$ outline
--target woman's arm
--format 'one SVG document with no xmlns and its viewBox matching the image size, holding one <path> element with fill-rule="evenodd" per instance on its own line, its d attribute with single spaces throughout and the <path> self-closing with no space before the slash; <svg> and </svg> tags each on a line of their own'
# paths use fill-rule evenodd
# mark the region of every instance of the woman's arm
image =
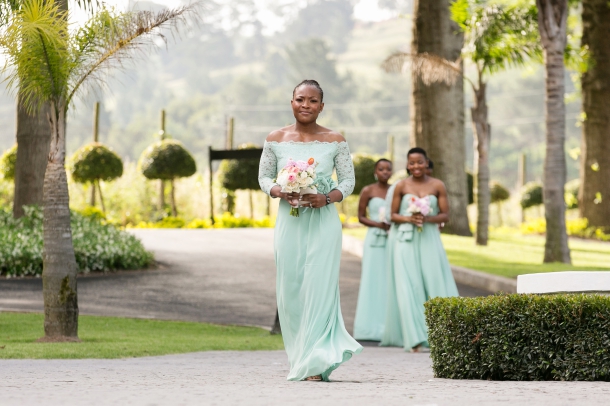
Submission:
<svg viewBox="0 0 610 406">
<path fill-rule="evenodd" d="M 281 192 L 281 186 L 274 182 L 277 175 L 277 158 L 268 143 L 265 143 L 259 165 L 259 171 L 258 178 L 261 189 L 272 198 L 276 198 L 278 197 L 285 200 L 293 206 L 298 205 L 298 194 L 291 193 L 291 194 Z"/>
</svg>

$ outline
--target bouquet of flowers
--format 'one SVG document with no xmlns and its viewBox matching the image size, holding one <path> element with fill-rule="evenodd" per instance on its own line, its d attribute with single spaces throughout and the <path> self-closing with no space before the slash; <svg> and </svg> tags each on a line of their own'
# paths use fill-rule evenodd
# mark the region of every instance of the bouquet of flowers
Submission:
<svg viewBox="0 0 610 406">
<path fill-rule="evenodd" d="M 407 211 L 412 215 L 420 213 L 424 216 L 426 216 L 430 213 L 431 209 L 430 204 L 430 200 L 428 196 L 420 198 L 413 196 L 410 199 L 410 203 Z M 422 227 L 418 225 L 418 232 L 422 232 Z"/>
<path fill-rule="evenodd" d="M 315 168 L 317 164 L 313 158 L 310 158 L 306 161 L 295 161 L 289 158 L 284 168 L 281 169 L 277 176 L 276 183 L 282 187 L 281 191 L 285 193 L 298 193 L 300 194 L 317 193 L 317 189 L 314 183 L 315 183 L 316 175 Z M 298 207 L 292 207 L 289 214 L 295 217 L 299 217 L 299 212 Z"/>
</svg>

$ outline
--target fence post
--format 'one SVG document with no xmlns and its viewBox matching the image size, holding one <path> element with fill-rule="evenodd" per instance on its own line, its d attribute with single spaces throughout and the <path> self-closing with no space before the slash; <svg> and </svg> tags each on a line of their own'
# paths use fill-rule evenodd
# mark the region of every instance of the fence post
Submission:
<svg viewBox="0 0 610 406">
<path fill-rule="evenodd" d="M 522 190 L 527 181 L 527 160 L 526 153 L 521 153 L 519 157 L 518 170 L 518 190 Z M 521 208 L 521 223 L 525 222 L 525 209 Z"/>
</svg>

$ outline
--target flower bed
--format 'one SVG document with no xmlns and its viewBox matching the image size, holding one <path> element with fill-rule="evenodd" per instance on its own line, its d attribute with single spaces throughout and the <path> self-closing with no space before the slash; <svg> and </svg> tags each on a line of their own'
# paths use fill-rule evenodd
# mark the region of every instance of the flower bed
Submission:
<svg viewBox="0 0 610 406">
<path fill-rule="evenodd" d="M 76 259 L 80 272 L 103 271 L 122 269 L 137 269 L 146 267 L 153 261 L 153 255 L 145 250 L 140 241 L 134 236 L 110 224 L 106 224 L 98 213 L 88 216 L 72 211 L 71 223 L 74 247 Z M 42 226 L 42 210 L 35 207 L 27 207 L 25 216 L 15 220 L 9 211 L 0 210 L 0 271 L 0 275 L 8 277 L 14 276 L 37 275 L 42 274 L 43 265 L 42 258 L 43 243 Z"/>
<path fill-rule="evenodd" d="M 458 379 L 521 380 L 593 380 L 610 381 L 610 297 L 600 295 L 568 294 L 562 295 L 503 295 L 475 298 L 434 298 L 425 304 L 434 373 L 436 377 Z"/>
</svg>

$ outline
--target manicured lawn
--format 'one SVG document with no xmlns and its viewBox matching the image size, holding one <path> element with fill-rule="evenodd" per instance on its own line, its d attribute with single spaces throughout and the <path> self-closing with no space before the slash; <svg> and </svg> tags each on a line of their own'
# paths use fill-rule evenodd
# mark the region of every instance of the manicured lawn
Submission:
<svg viewBox="0 0 610 406">
<path fill-rule="evenodd" d="M 600 242 L 571 239 L 569 243 L 571 250 L 572 265 L 568 265 L 556 263 L 548 264 L 542 264 L 544 248 L 544 236 L 525 236 L 517 234 L 496 233 L 492 232 L 488 246 L 484 247 L 475 245 L 473 238 L 448 235 L 442 235 L 442 240 L 448 257 L 451 264 L 507 277 L 515 277 L 520 274 L 575 270 L 610 270 L 610 244 Z M 366 232 L 365 228 L 343 230 L 345 234 L 354 236 L 363 239 Z"/>
<path fill-rule="evenodd" d="M 216 350 L 276 350 L 283 349 L 282 336 L 271 335 L 263 329 L 252 327 L 224 326 L 200 323 L 134 319 L 111 317 L 79 316 L 79 336 L 82 342 L 78 343 L 35 343 L 43 334 L 43 314 L 0 313 L 0 358 L 8 359 L 15 358 L 53 359 L 60 358 L 70 359 L 85 358 L 116 358 L 135 357 Z"/>
</svg>

